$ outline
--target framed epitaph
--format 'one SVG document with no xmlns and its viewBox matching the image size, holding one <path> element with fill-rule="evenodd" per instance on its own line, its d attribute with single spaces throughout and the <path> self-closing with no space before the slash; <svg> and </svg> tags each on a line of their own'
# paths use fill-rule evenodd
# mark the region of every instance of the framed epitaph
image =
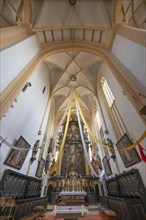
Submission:
<svg viewBox="0 0 146 220">
<path fill-rule="evenodd" d="M 106 176 L 110 176 L 112 173 L 111 167 L 108 159 L 107 160 L 107 156 L 105 156 L 102 161 L 104 166 L 104 171 L 105 169 Z"/>
<path fill-rule="evenodd" d="M 124 164 L 126 168 L 127 168 L 141 161 L 141 160 L 135 148 L 134 148 L 130 150 L 124 151 L 120 151 L 120 149 L 124 148 L 128 148 L 131 144 L 132 146 L 132 143 L 129 138 L 127 134 L 124 134 L 121 139 L 117 142 L 116 146 L 118 150 Z"/>
<path fill-rule="evenodd" d="M 5 164 L 20 170 L 25 160 L 31 146 L 30 145 L 24 138 L 25 137 L 20 136 L 20 137 L 16 143 L 15 146 L 19 148 L 17 149 L 12 148 L 9 153 L 9 154 L 4 163 L 5 163 Z"/>
</svg>

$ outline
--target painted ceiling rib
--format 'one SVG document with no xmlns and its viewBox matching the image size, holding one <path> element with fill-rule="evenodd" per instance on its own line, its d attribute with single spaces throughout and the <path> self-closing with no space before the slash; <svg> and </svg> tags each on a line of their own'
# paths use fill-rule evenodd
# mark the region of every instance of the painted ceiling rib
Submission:
<svg viewBox="0 0 146 220">
<path fill-rule="evenodd" d="M 94 30 L 92 30 L 92 37 L 91 41 L 93 42 L 94 38 Z"/>
<path fill-rule="evenodd" d="M 73 61 L 74 61 L 76 57 L 80 54 L 80 51 L 78 51 L 78 52 L 73 58 L 67 51 L 66 53 L 72 60 Z M 73 52 L 73 51 L 72 50 L 72 52 Z M 71 63 L 70 62 L 70 64 L 71 64 Z"/>
<path fill-rule="evenodd" d="M 16 18 L 18 17 L 19 21 L 23 22 L 21 21 L 23 20 L 19 18 L 21 17 L 18 16 L 17 9 L 16 11 L 15 9 L 11 3 L 12 2 L 10 2 L 7 0 L 6 1 L 6 2 L 10 9 L 12 9 L 13 13 L 15 14 Z M 17 19 L 15 20 L 17 21 Z"/>
<path fill-rule="evenodd" d="M 23 0 L 20 0 L 20 3 L 18 7 L 17 12 L 18 13 L 23 3 Z"/>
<path fill-rule="evenodd" d="M 123 6 L 123 4 L 121 8 L 123 16 L 122 18 L 122 22 L 126 22 L 126 19 L 125 16 L 126 18 L 125 13 Z"/>
<path fill-rule="evenodd" d="M 54 33 L 52 29 L 51 31 L 52 41 L 54 42 L 55 41 L 54 37 Z"/>
<path fill-rule="evenodd" d="M 146 22 L 146 18 L 144 18 L 139 25 L 140 28 L 144 22 L 145 24 Z"/>
<path fill-rule="evenodd" d="M 105 10 L 103 5 L 102 0 L 98 1 L 100 2 L 100 6 L 103 13 L 103 14 L 108 26 L 110 27 L 108 28 L 112 28 L 112 26 L 107 16 L 107 14 Z"/>
<path fill-rule="evenodd" d="M 78 87 L 76 87 L 76 90 L 79 90 L 81 86 L 81 88 L 85 89 L 85 90 L 89 91 L 89 93 L 88 94 L 90 94 L 90 95 L 92 94 L 93 96 L 97 97 L 94 91 L 92 91 L 90 88 L 88 88 L 85 86 L 80 85 Z M 90 94 L 91 93 L 91 94 Z"/>
<path fill-rule="evenodd" d="M 2 11 L 4 4 L 4 0 L 1 0 L 1 4 L 0 13 Z"/>
<path fill-rule="evenodd" d="M 62 41 L 64 41 L 64 34 L 62 29 L 61 28 L 61 33 Z"/>
<path fill-rule="evenodd" d="M 71 39 L 73 42 L 74 38 L 74 31 L 75 30 L 71 29 Z"/>
<path fill-rule="evenodd" d="M 44 31 L 55 30 L 61 30 L 59 29 L 66 30 L 74 29 L 79 30 L 85 30 L 83 29 L 87 30 L 85 29 L 89 30 L 93 30 L 94 29 L 96 31 L 102 31 L 100 30 L 107 32 L 112 31 L 110 30 L 112 29 L 108 28 L 93 26 L 73 26 L 69 25 L 71 26 L 52 26 L 48 27 L 36 28 L 31 31 L 34 32 L 42 31 L 46 30 Z"/>
<path fill-rule="evenodd" d="M 48 43 L 46 35 L 46 32 L 44 30 L 43 33 L 45 43 Z"/>
<path fill-rule="evenodd" d="M 52 64 L 57 67 L 61 69 L 63 72 L 64 70 L 61 66 L 54 62 L 52 61 L 44 60 L 42 61 L 48 64 Z"/>
<path fill-rule="evenodd" d="M 0 13 L 0 16 L 11 26 L 15 25 L 13 24 L 15 23 L 11 23 L 13 22 L 7 17 Z"/>
<path fill-rule="evenodd" d="M 137 28 L 140 26 L 138 25 L 136 20 L 134 16 L 132 17 L 135 24 Z"/>
<path fill-rule="evenodd" d="M 57 96 L 57 92 L 58 92 L 64 88 L 64 89 L 67 88 L 71 91 L 71 89 L 67 87 L 63 86 L 59 88 L 52 92 L 51 97 L 52 97 L 56 94 Z"/>
<path fill-rule="evenodd" d="M 133 1 L 134 0 L 131 0 L 131 1 L 128 6 L 126 10 L 124 12 L 125 17 L 127 13 Z M 123 9 L 124 9 L 124 8 L 123 7 Z"/>
<path fill-rule="evenodd" d="M 69 65 L 70 67 L 71 62 L 72 63 L 72 59 L 71 61 L 69 64 L 65 69 L 63 73 L 56 84 L 56 86 L 54 88 L 55 91 L 55 88 L 58 84 L 61 79 L 64 75 L 66 73 L 70 74 L 66 71 L 68 67 Z M 65 84 L 65 86 L 66 86 L 66 85 Z"/>
<path fill-rule="evenodd" d="M 63 20 L 62 25 L 63 27 L 65 23 L 69 14 L 71 7 L 71 5 L 69 5 L 69 6 Z"/>
<path fill-rule="evenodd" d="M 102 37 L 102 33 L 104 32 L 100 31 L 99 39 L 98 43 L 101 43 Z"/>
<path fill-rule="evenodd" d="M 81 99 L 80 105 L 82 110 L 82 106 L 81 102 L 85 105 L 91 115 L 91 110 L 90 112 L 89 108 L 82 98 L 81 98 L 79 94 L 78 95 L 80 101 Z"/>
<path fill-rule="evenodd" d="M 47 0 L 43 0 L 43 3 L 39 14 L 36 20 L 36 23 L 35 21 L 32 29 L 32 32 L 36 27 L 40 19 L 43 12 L 45 5 L 45 1 Z"/>
<path fill-rule="evenodd" d="M 85 39 L 85 29 L 83 29 L 83 42 Z"/>
<path fill-rule="evenodd" d="M 98 60 L 94 60 L 94 61 L 89 62 L 87 65 L 82 68 L 78 67 L 80 68 L 80 71 L 85 71 L 83 70 L 90 66 L 96 63 Z M 76 61 L 75 60 L 75 62 L 76 62 Z M 78 64 L 77 63 L 77 65 L 78 65 Z"/>
<path fill-rule="evenodd" d="M 74 9 L 79 21 L 80 25 L 80 26 L 84 26 L 85 24 L 84 25 L 79 14 L 77 11 L 77 10 Z"/>
<path fill-rule="evenodd" d="M 23 0 L 23 4 L 24 14 L 24 22 L 29 23 L 31 24 L 32 22 L 32 1 L 29 1 Z"/>
<path fill-rule="evenodd" d="M 135 14 L 139 9 L 140 8 L 142 4 L 146 4 L 146 1 L 144 0 L 142 1 L 141 2 L 138 6 L 134 11 L 133 13 Z"/>
</svg>

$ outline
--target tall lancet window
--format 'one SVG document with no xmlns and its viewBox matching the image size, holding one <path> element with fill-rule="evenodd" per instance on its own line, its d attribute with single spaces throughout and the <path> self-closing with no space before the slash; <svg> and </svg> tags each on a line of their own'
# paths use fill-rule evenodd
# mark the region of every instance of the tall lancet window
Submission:
<svg viewBox="0 0 146 220">
<path fill-rule="evenodd" d="M 115 99 L 108 84 L 107 83 L 107 82 L 103 76 L 101 79 L 101 83 L 103 91 L 109 106 L 111 108 L 115 100 Z"/>
<path fill-rule="evenodd" d="M 120 113 L 118 109 L 118 105 L 117 107 L 116 102 L 115 97 L 114 97 L 112 92 L 105 78 L 102 75 L 101 80 L 101 86 L 106 100 L 109 108 L 107 108 L 108 110 L 109 115 L 113 124 L 113 125 L 117 138 L 121 137 L 121 135 L 128 132 L 121 115 L 120 114 Z"/>
</svg>

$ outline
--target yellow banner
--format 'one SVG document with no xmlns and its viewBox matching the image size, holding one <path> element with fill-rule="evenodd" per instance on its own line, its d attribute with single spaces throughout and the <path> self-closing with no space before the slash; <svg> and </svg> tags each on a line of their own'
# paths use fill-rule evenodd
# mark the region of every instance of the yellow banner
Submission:
<svg viewBox="0 0 146 220">
<path fill-rule="evenodd" d="M 110 147 L 104 144 L 99 140 L 98 140 L 89 127 L 86 121 L 82 112 L 78 98 L 78 96 L 76 92 L 77 91 L 74 91 L 75 95 L 75 99 L 79 109 L 80 114 L 82 119 L 90 134 L 94 140 L 94 141 L 98 143 L 103 147 L 113 150 L 114 149 L 108 148 Z M 139 139 L 133 144 L 128 147 L 117 150 L 120 151 L 128 151 L 132 149 L 137 146 L 137 145 L 137 141 L 139 143 L 146 137 L 146 130 Z"/>
<path fill-rule="evenodd" d="M 72 93 L 70 101 L 69 109 L 67 117 L 67 120 L 64 133 L 62 141 L 60 148 L 60 149 L 56 163 L 54 164 L 50 171 L 49 175 L 51 175 L 54 171 L 56 169 L 56 165 L 59 164 L 60 158 L 62 154 L 63 149 L 65 144 L 66 137 L 68 129 L 69 122 L 71 113 L 73 98 L 73 93 Z"/>
</svg>

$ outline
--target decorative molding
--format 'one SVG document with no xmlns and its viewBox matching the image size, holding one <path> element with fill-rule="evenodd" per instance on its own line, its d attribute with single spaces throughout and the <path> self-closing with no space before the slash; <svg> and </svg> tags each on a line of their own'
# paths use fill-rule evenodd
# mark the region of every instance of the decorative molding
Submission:
<svg viewBox="0 0 146 220">
<path fill-rule="evenodd" d="M 19 41 L 24 39 L 29 36 L 30 36 L 30 34 L 27 27 L 23 26 L 15 26 L 11 27 L 1 28 L 1 32 L 0 39 L 1 43 L 0 44 L 0 48 L 4 48 L 10 46 L 10 45 L 18 43 Z"/>
<path fill-rule="evenodd" d="M 122 9 L 121 11 L 122 7 L 122 0 L 114 0 L 113 7 L 113 16 L 112 14 L 113 19 L 113 23 L 115 24 L 119 22 L 121 22 L 121 13 Z"/>
<path fill-rule="evenodd" d="M 133 27 L 127 26 L 123 24 L 120 24 L 119 28 L 117 32 L 117 34 L 118 34 L 136 43 L 141 45 L 142 46 L 146 47 L 146 30 L 138 29 Z"/>
<path fill-rule="evenodd" d="M 114 29 L 112 38 L 111 38 L 112 40 L 110 44 L 110 49 L 112 46 L 114 41 L 117 34 L 123 36 L 123 37 L 140 45 L 146 47 L 146 30 L 136 28 L 128 26 L 128 23 L 124 22 L 126 23 L 117 23 Z"/>
</svg>

